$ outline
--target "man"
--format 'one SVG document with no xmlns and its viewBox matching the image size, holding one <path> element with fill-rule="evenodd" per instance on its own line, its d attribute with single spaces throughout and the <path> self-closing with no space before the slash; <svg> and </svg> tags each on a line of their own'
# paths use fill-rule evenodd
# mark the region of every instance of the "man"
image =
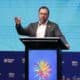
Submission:
<svg viewBox="0 0 80 80">
<path fill-rule="evenodd" d="M 39 16 L 39 21 L 34 23 L 30 23 L 26 28 L 23 28 L 21 24 L 21 20 L 20 19 L 16 17 L 15 20 L 17 32 L 21 35 L 25 35 L 33 37 L 37 37 L 41 38 L 48 37 L 61 37 L 64 39 L 62 40 L 66 42 L 67 45 L 67 43 L 64 36 L 63 35 L 60 30 L 57 24 L 48 20 L 49 16 L 50 13 L 48 8 L 45 6 L 41 6 L 43 7 L 40 7 L 38 12 Z"/>
</svg>

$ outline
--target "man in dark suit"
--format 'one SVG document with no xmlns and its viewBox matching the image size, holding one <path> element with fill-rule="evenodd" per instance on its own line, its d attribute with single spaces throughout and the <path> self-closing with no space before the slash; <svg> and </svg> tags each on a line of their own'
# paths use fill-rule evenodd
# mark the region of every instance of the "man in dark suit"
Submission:
<svg viewBox="0 0 80 80">
<path fill-rule="evenodd" d="M 48 20 L 49 16 L 49 12 L 50 13 L 48 8 L 45 6 L 41 6 L 43 7 L 40 7 L 38 12 L 39 14 L 39 21 L 34 23 L 30 23 L 26 28 L 23 28 L 21 24 L 21 20 L 20 19 L 16 17 L 15 20 L 17 32 L 21 35 L 25 35 L 33 37 L 37 37 L 41 38 L 46 37 L 61 37 L 64 39 L 62 40 L 66 42 L 67 45 L 67 42 L 65 38 L 59 28 L 57 24 Z"/>
</svg>

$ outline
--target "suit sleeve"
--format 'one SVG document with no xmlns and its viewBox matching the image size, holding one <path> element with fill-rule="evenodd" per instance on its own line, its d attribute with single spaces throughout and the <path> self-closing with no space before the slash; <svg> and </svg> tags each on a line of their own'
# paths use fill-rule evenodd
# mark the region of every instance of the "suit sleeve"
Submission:
<svg viewBox="0 0 80 80">
<path fill-rule="evenodd" d="M 65 37 L 60 30 L 58 25 L 56 23 L 55 26 L 55 35 L 56 37 L 60 37 L 64 44 L 68 44 L 68 43 Z"/>
<path fill-rule="evenodd" d="M 30 24 L 25 28 L 23 28 L 21 24 L 19 24 L 17 25 L 16 23 L 16 29 L 19 35 L 25 35 L 30 36 L 30 30 L 31 24 Z"/>
</svg>

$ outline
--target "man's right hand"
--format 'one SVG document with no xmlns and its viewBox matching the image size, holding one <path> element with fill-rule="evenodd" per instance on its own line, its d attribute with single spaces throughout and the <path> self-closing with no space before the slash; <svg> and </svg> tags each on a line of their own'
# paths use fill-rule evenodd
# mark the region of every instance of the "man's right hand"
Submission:
<svg viewBox="0 0 80 80">
<path fill-rule="evenodd" d="M 15 23 L 17 24 L 21 24 L 21 19 L 17 17 L 15 17 Z"/>
</svg>

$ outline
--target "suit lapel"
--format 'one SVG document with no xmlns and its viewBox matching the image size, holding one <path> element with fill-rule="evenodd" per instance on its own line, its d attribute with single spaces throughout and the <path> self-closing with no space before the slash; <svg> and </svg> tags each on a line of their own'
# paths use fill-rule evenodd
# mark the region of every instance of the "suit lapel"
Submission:
<svg viewBox="0 0 80 80">
<path fill-rule="evenodd" d="M 46 37 L 49 36 L 49 31 L 51 30 L 49 30 L 51 26 L 48 20 L 46 31 L 45 34 Z"/>
<path fill-rule="evenodd" d="M 36 22 L 34 28 L 34 34 L 36 37 L 36 34 L 38 26 L 38 22 Z"/>
</svg>

